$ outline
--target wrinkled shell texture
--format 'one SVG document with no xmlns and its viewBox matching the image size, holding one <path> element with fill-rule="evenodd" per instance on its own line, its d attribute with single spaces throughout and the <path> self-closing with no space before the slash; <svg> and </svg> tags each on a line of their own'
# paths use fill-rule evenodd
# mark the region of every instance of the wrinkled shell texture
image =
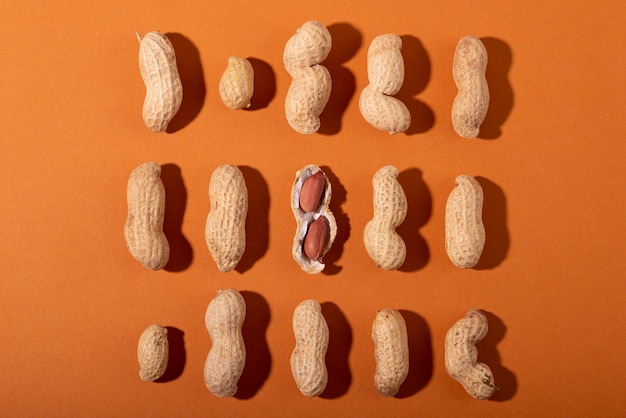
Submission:
<svg viewBox="0 0 626 418">
<path fill-rule="evenodd" d="M 493 375 L 488 365 L 477 362 L 478 351 L 475 345 L 485 337 L 488 331 L 488 322 L 486 316 L 480 310 L 470 310 L 465 317 L 456 322 L 447 332 L 445 342 L 445 369 L 451 377 L 460 383 L 470 396 L 480 400 L 489 398 L 498 389 L 495 385 Z"/>
<path fill-rule="evenodd" d="M 246 305 L 242 296 L 236 289 L 227 289 L 219 292 L 208 306 L 205 317 L 205 324 L 211 339 L 212 345 L 205 362 L 204 377 L 205 384 L 209 391 L 219 397 L 231 397 L 237 392 L 237 385 L 243 371 L 246 360 L 246 350 L 241 330 L 246 316 Z"/>
<path fill-rule="evenodd" d="M 337 231 L 337 224 L 334 216 L 329 207 L 332 194 L 331 184 L 326 175 L 324 173 L 325 185 L 320 204 L 314 212 L 304 212 L 300 207 L 300 193 L 303 183 L 312 175 L 318 172 L 322 171 L 317 165 L 307 165 L 296 173 L 291 195 L 291 206 L 296 222 L 296 230 L 293 242 L 292 253 L 294 259 L 305 273 L 313 274 L 321 272 L 325 267 L 321 260 L 325 254 L 329 251 L 336 237 Z M 328 240 L 318 260 L 311 260 L 304 252 L 303 246 L 310 225 L 321 216 L 324 216 L 328 222 L 329 229 L 328 234 Z"/>
<path fill-rule="evenodd" d="M 455 131 L 464 138 L 476 138 L 480 132 L 480 127 L 486 116 L 489 107 L 490 95 L 485 74 L 488 58 L 486 49 L 483 44 L 478 38 L 467 36 L 460 39 L 457 45 L 453 61 L 453 76 L 458 92 L 454 100 L 452 110 L 452 124 Z"/>
<path fill-rule="evenodd" d="M 386 308 L 377 312 L 372 328 L 372 339 L 374 342 L 374 354 L 376 362 L 376 369 L 374 379 L 374 384 L 376 389 L 381 396 L 389 397 L 397 394 L 400 387 L 408 375 L 409 367 L 409 354 L 407 329 L 405 321 L 401 314 L 396 310 L 390 308 Z"/>
<path fill-rule="evenodd" d="M 207 218 L 205 230 L 205 240 L 211 255 L 215 261 L 219 270 L 223 272 L 229 272 L 235 268 L 243 256 L 246 245 L 246 235 L 245 226 L 248 209 L 248 193 L 243 174 L 237 166 L 225 164 L 215 169 L 211 177 L 209 188 L 209 197 L 211 208 Z"/>
<path fill-rule="evenodd" d="M 387 270 L 396 270 L 404 263 L 406 256 L 406 245 L 402 237 L 394 230 L 403 223 L 407 213 L 408 205 L 405 193 L 397 179 L 400 174 L 395 166 L 385 166 L 376 172 L 372 180 L 373 190 L 373 205 L 374 213 L 373 218 L 365 225 L 363 237 L 366 250 L 368 254 L 378 267 Z"/>
<path fill-rule="evenodd" d="M 307 397 L 319 396 L 327 386 L 328 376 L 325 358 L 329 342 L 329 329 L 326 321 L 322 313 L 321 305 L 316 300 L 307 300 L 300 303 L 294 311 L 292 322 L 296 344 L 291 356 L 290 361 L 293 376 L 299 390 Z"/>
<path fill-rule="evenodd" d="M 359 108 L 362 115 L 369 124 L 376 128 L 393 134 L 406 131 L 409 127 L 411 122 L 410 112 L 404 103 L 393 96 L 400 90 L 404 80 L 404 62 L 401 52 L 402 42 L 401 38 L 393 34 L 384 34 L 376 37 L 371 43 L 368 50 L 367 65 L 369 85 L 362 89 L 359 100 Z"/>
<path fill-rule="evenodd" d="M 152 270 L 162 269 L 167 263 L 169 259 L 170 249 L 169 244 L 163 230 L 165 206 L 165 189 L 160 177 L 161 168 L 157 163 L 148 162 L 139 166 L 131 172 L 127 186 L 127 196 L 128 214 L 124 229 L 124 236 L 127 247 L 132 256 L 145 267 Z"/>
<path fill-rule="evenodd" d="M 311 134 L 317 132 L 320 127 L 320 116 L 329 100 L 332 88 L 332 81 L 329 71 L 321 64 L 328 55 L 332 46 L 332 41 L 330 33 L 324 25 L 316 21 L 308 21 L 287 41 L 283 56 L 284 67 L 293 79 L 290 86 L 285 99 L 285 112 L 288 123 L 295 131 L 304 134 Z"/>
<path fill-rule="evenodd" d="M 247 59 L 239 57 L 232 56 L 228 58 L 227 66 L 220 80 L 219 87 L 219 94 L 224 104 L 229 108 L 233 110 L 238 110 L 250 107 L 252 98 L 254 91 L 254 71 L 252 65 Z"/>
<path fill-rule="evenodd" d="M 483 194 L 482 188 L 477 180 L 468 175 L 459 175 L 455 181 L 455 186 L 447 200 L 445 216 L 445 243 L 448 256 L 454 265 L 460 268 L 472 268 L 477 264 L 481 256 L 485 242 L 485 228 L 482 220 Z"/>
<path fill-rule="evenodd" d="M 168 365 L 169 353 L 169 344 L 167 336 L 168 332 L 167 329 L 158 325 L 151 325 L 142 332 L 139 340 L 137 353 L 139 365 L 139 376 L 141 380 L 151 382 L 156 380 L 163 376 Z"/>
<path fill-rule="evenodd" d="M 139 54 L 139 65 L 142 78 L 146 87 L 146 94 L 143 107 L 143 117 L 145 125 L 153 132 L 162 132 L 166 130 L 169 123 L 177 113 L 182 103 L 183 92 L 182 83 L 178 72 L 174 48 L 168 38 L 162 33 L 154 31 L 148 33 L 143 37 L 137 34 L 140 43 Z"/>
</svg>

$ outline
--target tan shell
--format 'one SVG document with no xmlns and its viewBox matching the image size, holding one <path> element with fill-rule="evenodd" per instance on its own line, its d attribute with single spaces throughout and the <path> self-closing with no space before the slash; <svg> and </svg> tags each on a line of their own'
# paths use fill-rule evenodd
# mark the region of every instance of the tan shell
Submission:
<svg viewBox="0 0 626 418">
<path fill-rule="evenodd" d="M 168 364 L 169 354 L 169 344 L 167 336 L 168 332 L 167 329 L 158 325 L 149 325 L 143 332 L 140 337 L 138 345 L 137 353 L 139 365 L 139 376 L 141 380 L 151 382 L 156 380 L 163 376 Z"/>
<path fill-rule="evenodd" d="M 495 385 L 493 375 L 488 365 L 477 361 L 478 351 L 475 345 L 486 336 L 488 329 L 488 322 L 486 316 L 481 311 L 472 309 L 468 312 L 465 317 L 456 322 L 447 332 L 445 342 L 445 369 L 451 377 L 460 383 L 470 396 L 480 400 L 487 399 L 498 389 Z"/>
<path fill-rule="evenodd" d="M 479 182 L 469 175 L 459 175 L 455 181 L 455 186 L 447 200 L 445 216 L 445 243 L 448 256 L 454 265 L 460 268 L 472 268 L 477 264 L 481 256 L 485 242 L 485 228 L 482 220 L 483 192 Z"/>
<path fill-rule="evenodd" d="M 299 207 L 300 191 L 305 180 L 310 176 L 321 170 L 317 165 L 307 165 L 296 173 L 295 180 L 292 187 L 291 200 L 291 206 L 296 222 L 296 231 L 293 242 L 292 253 L 294 259 L 306 273 L 313 274 L 321 272 L 325 266 L 321 261 L 323 257 L 330 249 L 336 237 L 337 231 L 337 224 L 334 216 L 329 208 L 332 192 L 331 184 L 326 175 L 324 174 L 326 186 L 322 195 L 320 204 L 316 210 L 312 212 L 305 212 Z M 303 250 L 303 244 L 310 224 L 320 216 L 324 216 L 327 219 L 329 227 L 329 237 L 325 247 L 318 260 L 312 260 L 307 257 Z"/>
<path fill-rule="evenodd" d="M 411 114 L 405 104 L 393 96 L 399 91 L 403 83 L 405 73 L 403 58 L 401 54 L 402 39 L 394 34 L 384 34 L 376 37 L 371 43 L 368 49 L 368 61 L 367 65 L 369 85 L 362 90 L 359 99 L 359 108 L 362 115 L 369 124 L 376 128 L 393 134 L 406 131 L 411 123 Z"/>
<path fill-rule="evenodd" d="M 226 69 L 220 80 L 219 87 L 219 94 L 224 104 L 229 108 L 233 110 L 237 110 L 250 107 L 252 98 L 254 91 L 254 71 L 252 65 L 247 59 L 239 57 L 233 56 L 228 58 Z"/>
<path fill-rule="evenodd" d="M 455 52 L 453 62 L 453 78 L 458 89 L 452 108 L 452 125 L 457 134 L 465 138 L 476 138 L 480 132 L 480 127 L 486 116 L 489 107 L 490 95 L 486 77 L 486 69 L 488 58 L 487 51 L 480 39 L 470 36 L 465 36 L 459 40 Z"/>
<path fill-rule="evenodd" d="M 290 86 L 285 99 L 285 112 L 288 123 L 295 131 L 304 134 L 312 134 L 318 131 L 320 127 L 320 116 L 329 100 L 332 88 L 332 81 L 329 71 L 321 64 L 328 55 L 332 46 L 332 41 L 330 33 L 324 25 L 316 21 L 308 21 L 300 27 L 297 31 L 287 42 L 284 50 L 283 59 L 284 67 L 293 79 Z"/>
<path fill-rule="evenodd" d="M 204 375 L 205 384 L 209 391 L 219 397 L 231 397 L 237 392 L 238 382 L 243 372 L 246 360 L 246 351 L 242 333 L 242 328 L 246 313 L 245 301 L 240 293 L 234 289 L 227 289 L 222 291 L 220 290 L 208 306 L 205 316 L 205 325 L 212 341 L 212 345 L 205 362 Z"/>
<path fill-rule="evenodd" d="M 376 369 L 374 379 L 374 384 L 378 392 L 382 396 L 389 397 L 397 394 L 401 385 L 405 380 L 408 375 L 409 367 L 409 354 L 407 329 L 405 321 L 399 311 L 390 308 L 386 308 L 377 312 L 372 327 L 372 339 L 374 342 L 374 354 L 376 362 Z"/>
<path fill-rule="evenodd" d="M 165 204 L 165 189 L 160 177 L 161 168 L 156 162 L 148 162 L 139 166 L 132 171 L 129 178 L 127 188 L 127 196 L 128 214 L 124 229 L 124 236 L 127 247 L 132 256 L 148 269 L 155 270 L 162 269 L 167 263 L 169 259 L 170 249 L 168 241 L 163 231 Z"/>
<path fill-rule="evenodd" d="M 373 217 L 365 226 L 363 235 L 364 243 L 367 253 L 377 266 L 385 270 L 396 270 L 404 263 L 406 256 L 406 244 L 400 235 L 396 232 L 396 228 L 404 222 L 407 212 L 408 205 L 405 193 L 397 179 L 399 175 L 397 168 L 391 165 L 383 167 L 376 172 L 372 180 L 373 190 Z"/>
<path fill-rule="evenodd" d="M 325 358 L 329 342 L 329 328 L 321 310 L 321 306 L 316 300 L 305 300 L 298 305 L 294 311 L 292 322 L 296 344 L 290 359 L 292 374 L 299 390 L 307 397 L 319 396 L 327 386 L 328 375 Z"/>
<path fill-rule="evenodd" d="M 139 65 L 142 78 L 146 87 L 146 94 L 143 106 L 143 119 L 146 126 L 153 132 L 162 132 L 166 130 L 169 123 L 178 111 L 182 103 L 183 92 L 182 83 L 177 69 L 175 51 L 169 39 L 162 33 L 155 31 L 147 33 L 143 38 L 137 33 L 135 33 L 140 43 L 139 56 Z"/>
<path fill-rule="evenodd" d="M 211 208 L 207 218 L 205 230 L 205 240 L 208 248 L 220 271 L 229 272 L 235 268 L 244 254 L 246 245 L 246 235 L 245 226 L 248 209 L 248 192 L 243 175 L 239 168 L 233 165 L 226 164 L 215 169 L 211 177 L 209 188 L 209 196 Z"/>
</svg>

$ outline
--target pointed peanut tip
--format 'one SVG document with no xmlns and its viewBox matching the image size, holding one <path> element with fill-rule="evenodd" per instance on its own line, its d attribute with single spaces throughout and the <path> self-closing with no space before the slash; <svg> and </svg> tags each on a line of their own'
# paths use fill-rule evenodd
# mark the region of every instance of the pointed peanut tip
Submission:
<svg viewBox="0 0 626 418">
<path fill-rule="evenodd" d="M 138 31 L 135 31 L 135 34 L 139 42 L 143 41 L 142 40 L 142 38 Z"/>
</svg>

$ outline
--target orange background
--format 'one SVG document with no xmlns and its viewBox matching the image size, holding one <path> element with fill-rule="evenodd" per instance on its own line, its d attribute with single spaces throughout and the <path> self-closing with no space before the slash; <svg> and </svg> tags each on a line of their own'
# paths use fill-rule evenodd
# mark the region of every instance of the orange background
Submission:
<svg viewBox="0 0 626 418">
<path fill-rule="evenodd" d="M 3 416 L 44 416 L 618 416 L 624 412 L 624 303 L 626 231 L 624 92 L 624 3 L 551 1 L 368 1 L 355 4 L 326 0 L 302 4 L 281 0 L 213 2 L 156 0 L 149 2 L 14 2 L 3 5 L 1 33 L 2 168 L 0 215 L 2 222 L 2 280 L 0 284 L 0 402 Z M 334 48 L 325 63 L 333 78 L 333 90 L 319 133 L 306 137 L 293 131 L 285 121 L 283 101 L 291 80 L 281 64 L 285 42 L 305 21 L 315 19 L 329 26 Z M 335 190 L 331 206 L 340 228 L 323 273 L 312 277 L 302 272 L 290 254 L 296 225 L 288 203 L 295 172 L 309 163 L 323 166 Z M 128 254 L 123 237 L 128 175 L 146 160 L 161 163 L 167 196 L 165 231 L 172 247 L 170 264 L 159 273 L 146 270 Z M 234 287 L 243 293 L 249 312 L 243 329 L 249 358 L 235 398 L 216 398 L 203 385 L 203 365 L 211 343 L 202 319 L 217 288 Z M 209 204 L 207 192 L 211 171 L 225 162 L 240 166 L 250 192 L 247 250 L 236 272 L 221 274 L 208 253 L 203 234 Z M 358 111 L 358 93 L 367 84 L 366 47 L 376 35 L 390 32 L 402 36 L 407 79 L 398 96 L 411 108 L 413 124 L 407 133 L 392 136 L 368 126 Z M 169 35 L 176 50 L 184 91 L 183 105 L 166 134 L 153 134 L 142 124 L 141 111 L 145 89 L 139 73 L 136 31 L 159 30 Z M 398 230 L 406 241 L 409 255 L 400 272 L 378 270 L 365 252 L 361 232 L 372 214 L 371 177 L 386 164 L 396 165 L 410 206 L 406 221 Z M 449 113 L 456 90 L 450 73 L 456 41 L 468 33 L 481 38 L 488 50 L 491 105 L 479 139 L 466 140 L 453 133 Z M 475 270 L 457 270 L 446 257 L 443 236 L 445 201 L 460 173 L 476 176 L 484 188 L 487 241 L 482 259 Z M 321 398 L 303 398 L 293 382 L 288 361 L 294 342 L 290 319 L 295 306 L 308 297 L 320 301 L 330 328 L 329 386 Z M 448 328 L 472 307 L 488 313 L 490 332 L 478 346 L 480 360 L 490 365 L 500 390 L 490 401 L 474 401 L 444 372 L 443 343 Z M 374 357 L 370 331 L 376 309 L 394 307 L 402 312 L 409 328 L 411 371 L 397 398 L 380 398 L 373 388 Z M 251 111 L 230 111 L 221 102 L 216 88 L 229 55 L 249 56 L 256 71 L 256 92 Z M 140 382 L 135 349 L 142 330 L 153 322 L 170 328 L 172 354 L 164 383 Z"/>
</svg>

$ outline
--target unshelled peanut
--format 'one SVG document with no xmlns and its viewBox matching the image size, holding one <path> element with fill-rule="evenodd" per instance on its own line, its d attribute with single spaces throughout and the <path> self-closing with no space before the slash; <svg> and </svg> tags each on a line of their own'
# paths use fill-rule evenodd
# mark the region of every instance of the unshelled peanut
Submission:
<svg viewBox="0 0 626 418">
<path fill-rule="evenodd" d="M 373 218 L 366 224 L 363 235 L 364 243 L 368 254 L 377 266 L 385 270 L 396 270 L 404 263 L 406 256 L 406 244 L 400 235 L 396 232 L 396 228 L 404 222 L 407 212 L 407 198 L 398 180 L 399 173 L 396 167 L 389 165 L 383 167 L 376 172 L 372 180 L 373 190 Z"/>
<path fill-rule="evenodd" d="M 389 397 L 397 394 L 400 387 L 408 375 L 409 367 L 409 356 L 408 337 L 406 323 L 399 311 L 390 308 L 386 308 L 377 312 L 372 327 L 372 337 L 374 344 L 374 354 L 376 362 L 376 369 L 374 379 L 374 384 L 377 391 L 381 396 Z"/>
<path fill-rule="evenodd" d="M 143 106 L 143 119 L 146 126 L 153 132 L 162 132 L 166 130 L 169 123 L 177 113 L 181 105 L 183 96 L 183 89 L 176 62 L 175 51 L 169 39 L 162 33 L 153 30 L 142 37 L 136 32 L 137 37 L 140 43 L 139 54 L 139 67 L 146 89 L 146 94 Z"/>
<path fill-rule="evenodd" d="M 332 80 L 328 69 L 320 64 L 327 58 L 332 46 L 332 41 L 330 33 L 324 25 L 317 21 L 307 21 L 297 31 L 287 42 L 284 50 L 283 59 L 284 67 L 292 78 L 292 81 L 286 96 L 285 103 L 286 118 L 290 126 L 297 132 L 304 134 L 311 134 L 317 132 L 321 125 L 320 116 L 329 100 L 332 88 Z"/>
<path fill-rule="evenodd" d="M 167 368 L 169 357 L 169 344 L 167 335 L 168 333 L 167 329 L 158 325 L 151 325 L 143 331 L 140 337 L 138 345 L 137 353 L 139 365 L 139 376 L 141 380 L 152 382 L 162 377 Z"/>
<path fill-rule="evenodd" d="M 455 181 L 455 186 L 447 200 L 445 216 L 445 245 L 448 256 L 454 265 L 460 268 L 472 268 L 477 264 L 481 256 L 485 242 L 485 228 L 482 220 L 483 192 L 479 182 L 469 175 L 459 175 Z"/>
<path fill-rule="evenodd" d="M 447 332 L 445 342 L 445 369 L 452 378 L 460 383 L 470 396 L 480 400 L 487 399 L 498 389 L 495 385 L 493 375 L 488 365 L 477 361 L 478 351 L 475 345 L 485 337 L 488 331 L 488 322 L 484 313 L 473 309 L 468 312 L 465 317 L 456 322 Z"/>
<path fill-rule="evenodd" d="M 251 101 L 254 91 L 254 71 L 252 65 L 247 59 L 234 56 L 228 58 L 226 70 L 220 79 L 219 88 L 219 94 L 224 104 L 229 108 L 233 110 L 237 110 L 247 108 L 251 106 Z"/>
<path fill-rule="evenodd" d="M 168 263 L 170 252 L 170 247 L 163 230 L 165 206 L 165 189 L 160 177 L 161 168 L 156 162 L 148 162 L 139 166 L 132 171 L 127 184 L 127 198 L 128 212 L 124 230 L 124 236 L 127 247 L 132 256 L 145 267 L 152 270 L 162 269 Z"/>
<path fill-rule="evenodd" d="M 359 108 L 362 115 L 369 124 L 376 128 L 393 134 L 406 131 L 409 127 L 411 122 L 411 116 L 410 112 L 404 103 L 393 96 L 399 92 L 404 80 L 404 62 L 401 52 L 402 42 L 401 38 L 393 34 L 386 34 L 377 36 L 370 44 L 367 56 L 367 68 L 369 84 L 361 92 L 359 102 Z"/>
<path fill-rule="evenodd" d="M 209 304 L 205 317 L 205 324 L 211 339 L 212 345 L 205 362 L 204 375 L 205 384 L 209 391 L 219 397 L 231 397 L 237 392 L 238 382 L 243 372 L 246 360 L 246 351 L 242 332 L 242 328 L 246 314 L 246 307 L 244 297 L 236 289 L 227 289 L 222 291 L 218 290 L 218 293 Z"/>
<path fill-rule="evenodd" d="M 465 36 L 459 40 L 455 52 L 453 62 L 453 78 L 458 91 L 452 106 L 452 125 L 457 134 L 465 138 L 475 138 L 479 135 L 480 127 L 486 116 L 489 107 L 490 95 L 486 77 L 486 69 L 488 58 L 487 51 L 480 39 L 470 36 Z"/>
<path fill-rule="evenodd" d="M 303 271 L 312 274 L 321 272 L 325 267 L 322 261 L 323 256 L 329 251 L 335 239 L 337 232 L 337 222 L 330 209 L 330 202 L 332 194 L 331 183 L 323 171 L 317 165 L 308 165 L 297 172 L 292 188 L 291 197 L 291 206 L 296 222 L 296 229 L 292 249 L 292 255 Z"/>
<path fill-rule="evenodd" d="M 235 268 L 244 254 L 246 245 L 246 235 L 245 226 L 248 209 L 248 193 L 244 178 L 240 169 L 233 165 L 226 164 L 216 168 L 212 174 L 208 191 L 211 208 L 207 218 L 205 230 L 205 240 L 211 255 L 215 261 L 219 270 L 223 272 L 229 272 Z"/>
<path fill-rule="evenodd" d="M 292 373 L 297 386 L 303 395 L 310 397 L 319 396 L 327 386 L 328 375 L 325 358 L 329 342 L 329 331 L 327 323 L 323 315 L 321 306 L 317 301 L 310 299 L 300 303 L 294 311 L 292 322 L 296 343 L 290 359 Z"/>
</svg>

